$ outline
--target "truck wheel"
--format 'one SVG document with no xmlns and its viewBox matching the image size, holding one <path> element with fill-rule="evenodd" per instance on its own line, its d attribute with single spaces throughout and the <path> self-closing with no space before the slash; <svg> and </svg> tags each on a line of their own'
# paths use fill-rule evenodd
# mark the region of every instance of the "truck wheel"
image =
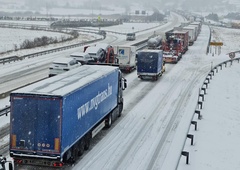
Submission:
<svg viewBox="0 0 240 170">
<path fill-rule="evenodd" d="M 123 103 L 120 103 L 119 106 L 119 112 L 118 117 L 121 117 L 123 108 Z"/>
<path fill-rule="evenodd" d="M 73 146 L 72 155 L 72 163 L 74 163 L 77 159 L 78 157 L 79 149 L 77 145 L 75 145 Z"/>
<path fill-rule="evenodd" d="M 158 76 L 154 76 L 153 78 L 152 76 L 153 81 L 157 81 L 158 80 Z"/>
<path fill-rule="evenodd" d="M 84 150 L 84 141 L 85 140 L 81 139 L 78 145 L 78 156 L 81 156 L 83 154 Z"/>
<path fill-rule="evenodd" d="M 109 128 L 111 127 L 112 123 L 112 114 L 111 112 L 108 116 L 106 123 L 106 127 Z"/>
<path fill-rule="evenodd" d="M 90 146 L 90 142 L 91 140 L 90 135 L 87 135 L 86 140 L 85 138 L 85 142 L 84 149 L 87 150 L 88 150 Z"/>
</svg>

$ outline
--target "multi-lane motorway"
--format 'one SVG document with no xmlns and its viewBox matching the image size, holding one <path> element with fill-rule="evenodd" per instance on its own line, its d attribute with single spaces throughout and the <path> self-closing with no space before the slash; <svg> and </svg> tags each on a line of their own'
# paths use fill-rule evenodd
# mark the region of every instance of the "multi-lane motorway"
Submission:
<svg viewBox="0 0 240 170">
<path fill-rule="evenodd" d="M 137 78 L 136 71 L 125 75 L 128 83 L 128 87 L 124 92 L 124 106 L 123 115 L 114 125 L 110 130 L 101 132 L 92 143 L 90 151 L 86 152 L 84 155 L 71 169 L 86 169 L 90 170 L 99 169 L 156 169 L 160 169 L 165 166 L 169 161 L 173 161 L 172 164 L 176 164 L 179 156 L 179 152 L 184 142 L 185 138 L 179 139 L 175 138 L 178 133 L 179 127 L 185 120 L 181 119 L 187 115 L 191 116 L 195 106 L 192 101 L 196 100 L 198 89 L 205 75 L 209 70 L 209 59 L 205 57 L 206 50 L 210 33 L 208 26 L 203 26 L 202 31 L 195 43 L 183 57 L 177 65 L 167 65 L 165 74 L 157 82 L 143 81 Z M 67 50 L 50 54 L 36 58 L 23 60 L 18 62 L 7 64 L 0 68 L 0 75 L 1 79 L 0 86 L 0 92 L 4 92 L 32 82 L 47 77 L 48 73 L 48 67 L 52 60 L 61 56 L 66 56 L 75 51 L 82 50 L 82 47 Z M 184 19 L 174 14 L 171 21 L 155 30 L 157 34 L 162 34 L 180 24 Z M 126 44 L 125 37 L 114 35 L 110 35 L 103 41 L 114 45 L 121 44 Z M 140 34 L 137 39 L 147 38 L 154 31 Z M 173 147 L 176 147 L 175 152 L 171 152 Z M 179 140 L 176 146 L 176 140 Z"/>
</svg>

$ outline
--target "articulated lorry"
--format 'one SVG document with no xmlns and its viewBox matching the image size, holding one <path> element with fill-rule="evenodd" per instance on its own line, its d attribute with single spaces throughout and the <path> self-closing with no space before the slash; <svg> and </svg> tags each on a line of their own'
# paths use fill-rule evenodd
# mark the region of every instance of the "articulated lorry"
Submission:
<svg viewBox="0 0 240 170">
<path fill-rule="evenodd" d="M 118 63 L 121 70 L 125 72 L 130 72 L 136 69 L 136 46 L 131 46 L 119 45 L 117 46 L 113 46 L 115 55 L 118 60 Z"/>
<path fill-rule="evenodd" d="M 65 164 L 71 164 L 89 148 L 91 139 L 104 127 L 110 127 L 113 121 L 120 116 L 123 109 L 123 91 L 126 87 L 126 81 L 122 76 L 122 74 L 118 67 L 93 65 L 84 65 L 67 72 L 41 81 L 14 91 L 10 95 L 11 109 L 10 113 L 11 117 L 10 126 L 10 156 L 14 158 L 15 164 L 23 164 L 56 167 L 61 167 Z"/>
<path fill-rule="evenodd" d="M 137 74 L 140 79 L 147 79 L 158 80 L 158 77 L 162 75 L 165 71 L 165 67 L 163 59 L 163 51 L 161 50 L 142 50 L 138 52 L 137 65 Z"/>
</svg>

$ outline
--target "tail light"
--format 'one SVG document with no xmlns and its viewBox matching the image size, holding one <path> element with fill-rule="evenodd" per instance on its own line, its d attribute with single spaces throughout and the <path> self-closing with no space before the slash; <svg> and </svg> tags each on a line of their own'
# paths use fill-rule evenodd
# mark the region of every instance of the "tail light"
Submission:
<svg viewBox="0 0 240 170">
<path fill-rule="evenodd" d="M 63 163 L 61 162 L 56 162 L 52 165 L 55 167 L 62 167 L 63 165 Z"/>
<path fill-rule="evenodd" d="M 18 164 L 22 164 L 24 162 L 20 159 L 17 159 L 13 161 L 16 162 Z"/>
</svg>

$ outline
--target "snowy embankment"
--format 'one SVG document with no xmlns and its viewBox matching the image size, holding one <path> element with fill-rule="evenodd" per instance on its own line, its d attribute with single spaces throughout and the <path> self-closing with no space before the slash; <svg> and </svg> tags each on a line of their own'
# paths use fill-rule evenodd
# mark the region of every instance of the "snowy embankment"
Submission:
<svg viewBox="0 0 240 170">
<path fill-rule="evenodd" d="M 192 146 L 190 140 L 186 142 L 184 150 L 189 152 L 189 165 L 186 164 L 186 157 L 182 157 L 179 164 L 178 170 L 219 170 L 223 170 L 227 169 L 236 170 L 240 169 L 239 161 L 238 157 L 239 153 L 238 145 L 240 141 L 240 133 L 236 130 L 240 128 L 239 119 L 240 121 L 240 108 L 238 103 L 240 94 L 240 90 L 238 85 L 240 82 L 240 72 L 239 68 L 240 64 L 238 61 L 234 61 L 232 65 L 229 63 L 216 71 L 209 83 L 203 104 L 203 109 L 201 110 L 202 118 L 201 120 L 194 119 L 198 122 L 196 132 L 193 127 L 189 130 L 189 134 L 194 134 L 194 140 Z M 212 27 L 213 33 L 213 39 L 224 44 L 222 48 L 212 47 L 213 51 L 220 51 L 221 55 L 212 55 L 212 65 L 214 66 L 221 62 L 220 60 L 224 61 L 229 60 L 227 53 L 239 50 L 239 38 L 240 30 L 215 27 Z M 239 57 L 238 53 L 235 57 Z"/>
<path fill-rule="evenodd" d="M 51 37 L 60 41 L 62 37 L 69 37 L 70 35 L 62 33 L 57 32 L 43 31 L 32 30 L 22 29 L 1 28 L 0 28 L 0 35 L 2 40 L 0 43 L 0 52 L 4 52 L 8 51 L 13 50 L 15 49 L 15 45 L 18 49 L 22 43 L 26 40 L 30 40 L 31 41 L 35 39 L 36 38 L 40 38 L 43 36 Z M 89 34 L 84 34 L 80 33 L 78 38 L 74 39 L 70 41 L 62 42 L 48 45 L 47 47 L 46 46 L 38 47 L 30 49 L 24 49 L 10 52 L 3 54 L 0 55 L 0 57 L 4 57 L 11 56 L 15 55 L 20 56 L 39 51 L 46 50 L 46 48 L 50 48 L 55 48 L 68 45 L 82 42 L 95 39 L 100 37 L 99 35 Z"/>
<path fill-rule="evenodd" d="M 68 37 L 71 35 L 56 32 L 38 31 L 33 30 L 19 29 L 4 28 L 0 28 L 0 34 L 1 38 L 0 45 L 0 52 L 3 52 L 13 50 L 16 48 L 18 48 L 19 49 L 21 44 L 26 40 L 33 41 L 36 37 L 40 38 L 43 36 L 51 37 L 60 41 L 61 37 Z"/>
</svg>

